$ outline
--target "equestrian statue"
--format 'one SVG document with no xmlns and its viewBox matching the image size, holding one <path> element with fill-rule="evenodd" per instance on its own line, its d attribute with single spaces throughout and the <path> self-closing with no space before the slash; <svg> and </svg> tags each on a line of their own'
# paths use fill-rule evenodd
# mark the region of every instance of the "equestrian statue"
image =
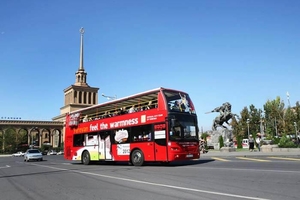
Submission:
<svg viewBox="0 0 300 200">
<path fill-rule="evenodd" d="M 222 127 L 226 129 L 228 128 L 222 124 L 226 123 L 228 125 L 230 124 L 227 122 L 235 116 L 238 117 L 238 115 L 231 113 L 231 104 L 228 102 L 226 102 L 221 105 L 222 106 L 217 107 L 213 110 L 209 112 L 206 112 L 206 114 L 215 112 L 219 112 L 221 114 L 215 118 L 213 122 L 212 129 L 212 130 L 216 131 L 218 127 Z"/>
</svg>

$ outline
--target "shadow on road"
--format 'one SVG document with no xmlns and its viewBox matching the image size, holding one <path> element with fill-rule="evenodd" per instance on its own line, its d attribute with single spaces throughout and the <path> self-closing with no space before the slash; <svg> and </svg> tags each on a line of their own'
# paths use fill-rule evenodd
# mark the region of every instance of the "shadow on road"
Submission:
<svg viewBox="0 0 300 200">
<path fill-rule="evenodd" d="M 196 160 L 184 161 L 165 162 L 146 162 L 142 165 L 145 166 L 157 166 L 166 167 L 166 166 L 170 167 L 174 167 L 192 165 L 196 165 L 203 164 L 215 161 L 216 160 L 212 159 L 207 158 L 207 159 Z M 110 161 L 99 161 L 95 162 L 91 162 L 89 165 L 103 165 L 110 166 L 108 165 L 115 166 L 113 165 L 127 166 L 131 165 L 132 167 L 132 164 L 128 162 Z M 79 162 L 77 163 L 72 163 L 72 165 L 83 165 L 83 164 Z"/>
</svg>

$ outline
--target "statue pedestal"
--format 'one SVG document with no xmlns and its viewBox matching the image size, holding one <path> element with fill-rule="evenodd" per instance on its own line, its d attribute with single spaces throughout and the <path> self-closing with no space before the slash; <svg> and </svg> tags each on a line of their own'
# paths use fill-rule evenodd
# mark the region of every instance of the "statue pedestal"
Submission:
<svg viewBox="0 0 300 200">
<path fill-rule="evenodd" d="M 223 138 L 224 144 L 229 142 L 232 138 L 232 131 L 224 128 L 222 129 L 208 132 L 209 136 L 210 134 L 210 138 L 207 142 L 207 146 L 212 146 L 215 147 L 213 148 L 218 150 L 220 149 L 219 138 L 221 135 Z"/>
<path fill-rule="evenodd" d="M 222 152 L 235 152 L 236 150 L 236 148 L 232 147 L 223 147 L 219 150 Z"/>
</svg>

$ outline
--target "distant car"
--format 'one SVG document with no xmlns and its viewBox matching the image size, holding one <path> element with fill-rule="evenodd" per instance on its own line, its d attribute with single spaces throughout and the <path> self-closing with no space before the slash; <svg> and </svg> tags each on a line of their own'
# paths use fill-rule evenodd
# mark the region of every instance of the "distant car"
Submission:
<svg viewBox="0 0 300 200">
<path fill-rule="evenodd" d="M 48 151 L 47 155 L 57 155 L 57 152 L 53 150 L 49 150 L 51 151 Z"/>
<path fill-rule="evenodd" d="M 249 146 L 248 139 L 242 139 L 242 148 L 249 148 Z M 237 141 L 234 141 L 234 147 L 237 148 L 238 144 L 237 145 Z"/>
<path fill-rule="evenodd" d="M 60 151 L 56 154 L 59 155 L 64 155 L 64 151 Z"/>
<path fill-rule="evenodd" d="M 11 155 L 14 157 L 19 157 L 24 156 L 24 153 L 20 151 Z"/>
<path fill-rule="evenodd" d="M 39 161 L 43 161 L 43 156 L 41 152 L 37 149 L 29 149 L 25 152 L 24 157 L 24 161 L 28 162 L 29 161 L 34 160 Z"/>
</svg>

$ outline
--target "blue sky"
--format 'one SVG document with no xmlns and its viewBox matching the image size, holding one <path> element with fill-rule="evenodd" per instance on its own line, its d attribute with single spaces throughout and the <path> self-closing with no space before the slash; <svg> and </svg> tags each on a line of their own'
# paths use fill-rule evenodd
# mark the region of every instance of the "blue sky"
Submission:
<svg viewBox="0 0 300 200">
<path fill-rule="evenodd" d="M 213 120 L 219 113 L 203 114 L 227 101 L 231 103 L 233 112 L 238 113 L 246 106 L 252 104 L 261 109 L 267 100 L 272 100 L 279 96 L 287 103 L 286 91 L 290 93 L 290 101 L 293 106 L 299 99 L 300 49 L 300 1 L 263 0 L 259 1 L 239 0 L 192 0 L 188 1 L 176 0 L 148 0 L 106 1 L 94 0 L 86 1 L 70 0 L 32 1 L 10 0 L 0 0 L 0 47 L 1 85 L 0 112 L 1 117 L 20 117 L 25 120 L 50 120 L 59 114 L 64 102 L 63 90 L 75 82 L 75 73 L 79 66 L 80 27 L 85 27 L 84 44 L 84 68 L 88 74 L 87 81 L 90 86 L 99 87 L 99 104 L 107 100 L 100 94 L 122 97 L 156 88 L 161 86 L 185 91 L 190 94 L 198 114 L 199 126 L 206 130 L 210 129 Z"/>
</svg>

